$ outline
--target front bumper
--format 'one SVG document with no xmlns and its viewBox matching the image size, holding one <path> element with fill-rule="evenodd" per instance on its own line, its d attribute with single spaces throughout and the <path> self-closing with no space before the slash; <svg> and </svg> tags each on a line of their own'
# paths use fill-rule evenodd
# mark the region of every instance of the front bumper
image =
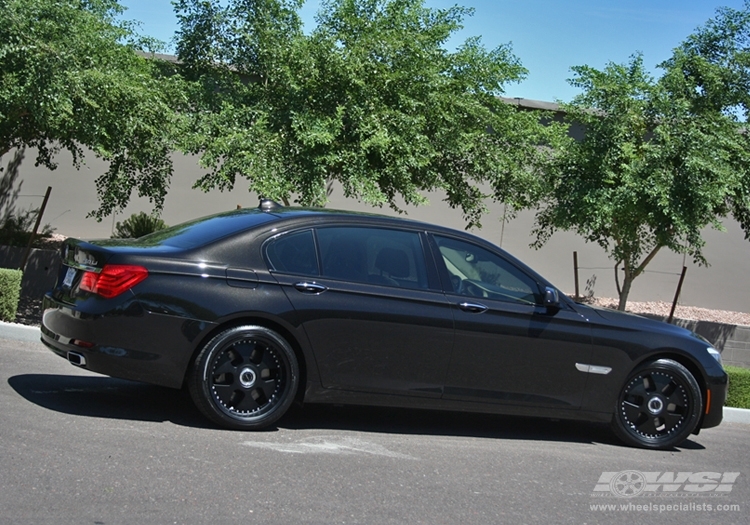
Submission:
<svg viewBox="0 0 750 525">
<path fill-rule="evenodd" d="M 706 395 L 703 419 L 699 427 L 702 428 L 711 428 L 719 425 L 723 418 L 723 408 L 726 401 L 728 389 L 728 376 L 721 368 L 721 373 L 710 376 L 707 381 L 706 388 Z"/>
</svg>

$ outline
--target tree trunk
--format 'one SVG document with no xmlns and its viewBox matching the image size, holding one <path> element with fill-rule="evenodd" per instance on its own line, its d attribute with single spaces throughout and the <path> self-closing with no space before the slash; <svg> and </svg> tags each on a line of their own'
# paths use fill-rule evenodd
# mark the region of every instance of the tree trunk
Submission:
<svg viewBox="0 0 750 525">
<path fill-rule="evenodd" d="M 626 307 L 628 297 L 631 287 L 633 278 L 629 274 L 626 270 L 619 297 L 618 311 L 624 311 Z"/>
<path fill-rule="evenodd" d="M 633 280 L 641 274 L 645 268 L 653 259 L 660 250 L 661 245 L 656 245 L 641 263 L 638 267 L 631 260 L 630 254 L 626 252 L 621 260 L 623 266 L 624 276 L 621 290 L 617 278 L 617 270 L 619 262 L 615 265 L 615 278 L 618 288 L 619 300 L 618 311 L 624 311 L 626 307 L 628 297 Z"/>
</svg>

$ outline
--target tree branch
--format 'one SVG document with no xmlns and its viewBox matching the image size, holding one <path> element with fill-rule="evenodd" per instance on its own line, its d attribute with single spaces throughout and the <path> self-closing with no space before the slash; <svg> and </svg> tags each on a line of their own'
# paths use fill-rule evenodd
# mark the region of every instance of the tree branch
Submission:
<svg viewBox="0 0 750 525">
<path fill-rule="evenodd" d="M 654 247 L 654 248 L 638 267 L 634 270 L 632 278 L 634 279 L 642 273 L 645 268 L 651 261 L 656 255 L 662 246 L 663 245 L 658 245 Z"/>
</svg>

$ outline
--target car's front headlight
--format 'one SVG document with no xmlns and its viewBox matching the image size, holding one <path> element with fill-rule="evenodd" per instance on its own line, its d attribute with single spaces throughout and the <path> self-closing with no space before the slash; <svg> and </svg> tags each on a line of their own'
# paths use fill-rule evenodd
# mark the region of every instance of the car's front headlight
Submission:
<svg viewBox="0 0 750 525">
<path fill-rule="evenodd" d="M 722 359 L 720 352 L 714 348 L 710 346 L 707 349 L 708 353 L 717 360 L 718 363 L 723 366 Z"/>
</svg>

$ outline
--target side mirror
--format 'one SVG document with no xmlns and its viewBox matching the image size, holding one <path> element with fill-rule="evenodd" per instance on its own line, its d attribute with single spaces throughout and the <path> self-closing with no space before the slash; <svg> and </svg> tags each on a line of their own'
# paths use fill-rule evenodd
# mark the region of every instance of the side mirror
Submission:
<svg viewBox="0 0 750 525">
<path fill-rule="evenodd" d="M 545 288 L 544 305 L 549 311 L 556 312 L 561 308 L 559 293 L 555 288 L 548 286 Z"/>
</svg>

